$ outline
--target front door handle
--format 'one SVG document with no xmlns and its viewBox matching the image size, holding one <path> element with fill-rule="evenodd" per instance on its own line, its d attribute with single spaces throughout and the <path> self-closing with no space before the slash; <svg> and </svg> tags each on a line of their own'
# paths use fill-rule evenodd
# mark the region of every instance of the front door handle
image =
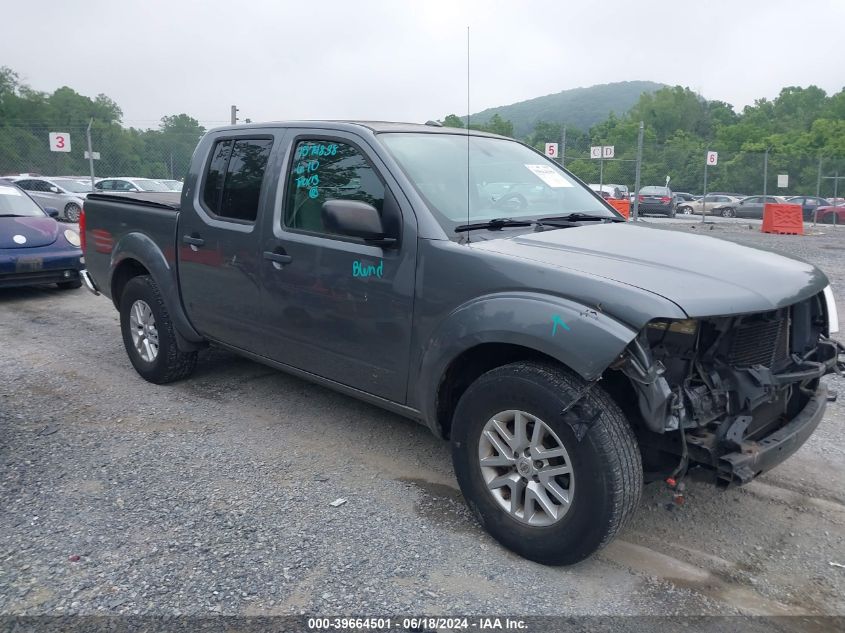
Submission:
<svg viewBox="0 0 845 633">
<path fill-rule="evenodd" d="M 286 264 L 292 262 L 292 257 L 286 254 L 269 251 L 265 251 L 263 254 L 264 258 L 278 264 Z"/>
<path fill-rule="evenodd" d="M 204 246 L 204 239 L 188 235 L 184 235 L 183 238 L 183 242 L 192 246 Z"/>
</svg>

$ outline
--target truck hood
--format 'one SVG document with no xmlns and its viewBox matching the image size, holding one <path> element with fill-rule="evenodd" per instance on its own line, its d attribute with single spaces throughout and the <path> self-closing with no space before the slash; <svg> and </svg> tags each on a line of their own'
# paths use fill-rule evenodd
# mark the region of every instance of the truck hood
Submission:
<svg viewBox="0 0 845 633">
<path fill-rule="evenodd" d="M 59 233 L 59 225 L 53 218 L 46 217 L 0 217 L 0 249 L 26 248 L 45 246 L 55 243 Z"/>
<path fill-rule="evenodd" d="M 513 237 L 477 242 L 473 247 L 546 265 L 606 278 L 651 292 L 672 301 L 691 317 L 714 316 L 766 311 L 792 304 L 817 294 L 829 283 L 826 276 L 813 265 L 773 253 L 710 237 L 635 225 L 618 223 L 585 225 L 578 227 L 523 234 Z"/>
</svg>

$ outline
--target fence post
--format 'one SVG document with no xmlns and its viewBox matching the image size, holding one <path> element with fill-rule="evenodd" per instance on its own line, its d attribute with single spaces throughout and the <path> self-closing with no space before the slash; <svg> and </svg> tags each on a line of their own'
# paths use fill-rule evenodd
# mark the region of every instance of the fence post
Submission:
<svg viewBox="0 0 845 633">
<path fill-rule="evenodd" d="M 634 201 L 632 214 L 634 223 L 638 221 L 639 201 L 639 196 L 641 173 L 642 152 L 643 148 L 644 122 L 640 121 L 638 134 L 637 149 L 635 171 Z"/>
<path fill-rule="evenodd" d="M 763 196 L 764 200 L 763 201 L 765 205 L 767 191 L 767 180 L 768 164 L 768 160 L 769 148 L 767 147 L 765 151 L 764 158 L 764 163 L 763 186 Z"/>
<path fill-rule="evenodd" d="M 91 192 L 95 191 L 95 180 L 94 161 L 92 144 L 91 135 L 91 126 L 93 122 L 93 118 L 91 118 L 87 127 L 86 133 L 87 143 L 89 158 L 89 165 L 91 185 Z"/>
<path fill-rule="evenodd" d="M 561 166 L 565 167 L 566 140 L 566 125 L 564 125 L 562 129 L 561 145 L 560 154 L 560 158 Z"/>
</svg>

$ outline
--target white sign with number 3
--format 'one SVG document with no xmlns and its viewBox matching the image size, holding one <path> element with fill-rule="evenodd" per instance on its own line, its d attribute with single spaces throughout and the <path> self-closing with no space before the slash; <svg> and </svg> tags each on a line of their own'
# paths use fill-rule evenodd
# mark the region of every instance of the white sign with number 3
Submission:
<svg viewBox="0 0 845 633">
<path fill-rule="evenodd" d="M 707 151 L 706 164 L 710 166 L 717 165 L 718 159 L 718 153 L 714 151 Z"/>
<path fill-rule="evenodd" d="M 71 152 L 70 134 L 63 132 L 49 132 L 49 138 L 50 150 L 56 152 Z"/>
</svg>

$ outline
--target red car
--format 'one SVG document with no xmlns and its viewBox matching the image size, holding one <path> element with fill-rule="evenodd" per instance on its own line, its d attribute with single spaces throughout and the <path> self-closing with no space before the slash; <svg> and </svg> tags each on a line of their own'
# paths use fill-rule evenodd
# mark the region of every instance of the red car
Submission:
<svg viewBox="0 0 845 633">
<path fill-rule="evenodd" d="M 822 206 L 817 208 L 816 213 L 817 221 L 818 223 L 839 224 L 845 224 L 845 205 L 838 205 L 836 206 Z"/>
</svg>

